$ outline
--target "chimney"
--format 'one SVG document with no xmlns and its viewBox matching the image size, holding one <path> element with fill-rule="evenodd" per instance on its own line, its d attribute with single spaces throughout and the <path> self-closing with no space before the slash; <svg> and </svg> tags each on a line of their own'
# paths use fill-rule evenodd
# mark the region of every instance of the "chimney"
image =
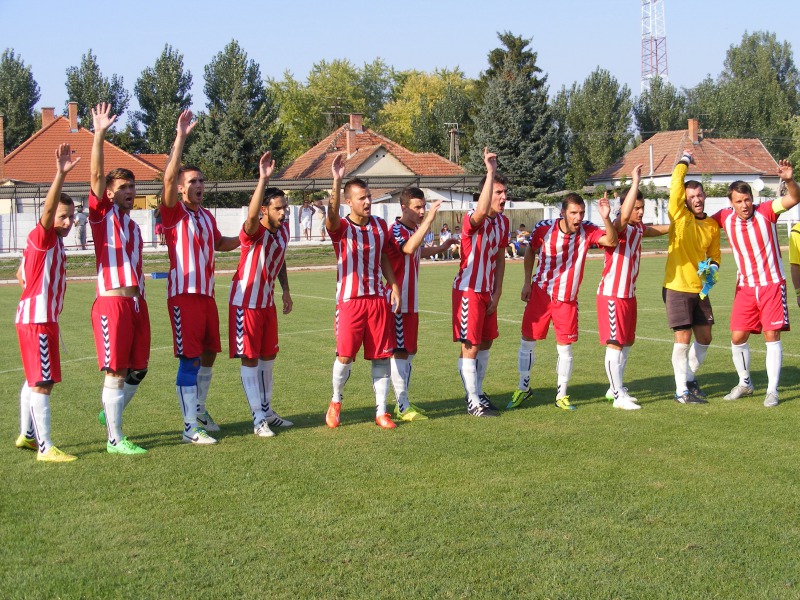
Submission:
<svg viewBox="0 0 800 600">
<path fill-rule="evenodd" d="M 78 106 L 77 102 L 68 102 L 68 112 L 70 127 L 70 132 L 78 132 Z"/>
<path fill-rule="evenodd" d="M 51 124 L 55 119 L 55 109 L 52 107 L 43 107 L 41 112 L 42 126 L 43 129 Z"/>
<path fill-rule="evenodd" d="M 694 145 L 699 144 L 702 139 L 702 130 L 700 129 L 699 120 L 697 119 L 688 119 L 688 125 L 689 137 Z"/>
<path fill-rule="evenodd" d="M 4 157 L 5 159 L 4 150 L 4 125 L 3 121 L 4 119 L 4 115 L 0 113 L 0 181 L 3 181 L 5 179 L 4 172 Z"/>
<path fill-rule="evenodd" d="M 363 133 L 362 122 L 362 114 L 355 113 L 350 115 L 350 121 L 347 133 L 347 153 L 348 157 L 352 156 L 356 151 L 356 133 Z"/>
</svg>

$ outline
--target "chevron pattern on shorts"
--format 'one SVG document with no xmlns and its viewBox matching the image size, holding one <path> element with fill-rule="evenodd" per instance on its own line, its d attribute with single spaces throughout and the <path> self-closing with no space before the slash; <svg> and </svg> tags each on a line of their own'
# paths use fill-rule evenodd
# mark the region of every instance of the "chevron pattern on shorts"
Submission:
<svg viewBox="0 0 800 600">
<path fill-rule="evenodd" d="M 51 381 L 51 360 L 47 335 L 45 334 L 39 334 L 39 349 L 42 381 Z"/>
<path fill-rule="evenodd" d="M 101 332 L 103 340 L 103 349 L 104 353 L 103 364 L 104 368 L 108 368 L 110 365 L 111 353 L 110 340 L 109 323 L 107 315 L 102 315 L 100 319 L 101 325 Z"/>
<path fill-rule="evenodd" d="M 614 300 L 609 300 L 608 303 L 609 332 L 609 340 L 617 340 L 617 326 L 616 303 Z"/>
<path fill-rule="evenodd" d="M 394 314 L 395 320 L 395 329 L 396 341 L 395 348 L 405 348 L 404 332 L 403 321 L 403 314 Z"/>
<path fill-rule="evenodd" d="M 459 318 L 459 335 L 460 339 L 467 339 L 468 325 L 469 299 L 464 296 L 461 301 L 461 308 Z"/>
<path fill-rule="evenodd" d="M 182 355 L 183 353 L 182 327 L 181 318 L 181 312 L 179 306 L 173 306 L 173 319 L 175 335 L 175 342 L 177 354 Z"/>
<path fill-rule="evenodd" d="M 786 286 L 785 284 L 781 286 L 781 293 L 782 305 L 783 313 L 784 327 L 787 327 L 789 323 L 789 317 L 787 299 L 787 295 Z"/>
<path fill-rule="evenodd" d="M 244 310 L 241 308 L 237 308 L 235 318 L 235 326 L 236 350 L 238 355 L 243 356 L 244 354 Z"/>
</svg>

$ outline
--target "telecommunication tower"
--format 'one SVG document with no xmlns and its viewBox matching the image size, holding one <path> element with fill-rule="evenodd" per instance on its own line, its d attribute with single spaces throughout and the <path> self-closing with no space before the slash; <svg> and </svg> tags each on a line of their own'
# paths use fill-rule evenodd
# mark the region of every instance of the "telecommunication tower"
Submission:
<svg viewBox="0 0 800 600">
<path fill-rule="evenodd" d="M 648 89 L 652 78 L 659 77 L 664 80 L 668 80 L 668 70 L 666 40 L 664 10 L 665 0 L 642 0 L 641 85 L 643 91 Z"/>
</svg>

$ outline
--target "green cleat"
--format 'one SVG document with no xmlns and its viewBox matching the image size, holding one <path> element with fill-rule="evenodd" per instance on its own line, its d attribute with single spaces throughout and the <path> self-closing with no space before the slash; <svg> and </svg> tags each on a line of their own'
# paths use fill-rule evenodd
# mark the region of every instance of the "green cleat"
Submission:
<svg viewBox="0 0 800 600">
<path fill-rule="evenodd" d="M 572 404 L 569 400 L 569 396 L 562 396 L 564 397 L 557 398 L 555 402 L 556 407 L 565 410 L 573 411 L 578 408 Z"/>
<path fill-rule="evenodd" d="M 106 421 L 105 414 L 104 410 L 101 410 L 98 414 L 98 418 L 97 416 L 98 421 L 102 426 L 106 426 Z"/>
<path fill-rule="evenodd" d="M 523 401 L 527 400 L 533 397 L 532 390 L 518 390 L 513 393 L 511 401 L 507 404 L 506 409 L 512 409 L 516 408 L 521 405 Z"/>
<path fill-rule="evenodd" d="M 405 412 L 401 412 L 398 405 L 395 405 L 394 411 L 394 415 L 396 419 L 403 421 L 411 421 L 428 420 L 428 417 L 421 412 L 412 404 Z"/>
<path fill-rule="evenodd" d="M 38 450 L 38 444 L 36 438 L 29 438 L 25 435 L 21 435 L 16 439 L 15 445 L 17 448 L 24 449 Z"/>
<path fill-rule="evenodd" d="M 147 450 L 131 442 L 127 437 L 123 437 L 121 441 L 116 444 L 112 444 L 111 442 L 107 442 L 107 452 L 111 454 L 138 455 L 147 453 Z"/>
</svg>

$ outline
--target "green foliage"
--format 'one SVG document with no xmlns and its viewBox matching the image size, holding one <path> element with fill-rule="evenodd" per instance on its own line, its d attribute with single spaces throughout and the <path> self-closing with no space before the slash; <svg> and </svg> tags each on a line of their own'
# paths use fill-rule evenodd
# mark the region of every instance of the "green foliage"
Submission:
<svg viewBox="0 0 800 600">
<path fill-rule="evenodd" d="M 34 107 L 40 98 L 40 89 L 32 74 L 31 67 L 26 65 L 20 56 L 16 55 L 13 49 L 5 49 L 0 57 L 0 115 L 2 115 L 4 128 L 4 146 L 5 154 L 9 153 L 26 139 L 37 129 L 34 111 Z"/>
<path fill-rule="evenodd" d="M 644 142 L 658 132 L 664 131 L 677 130 L 685 128 L 687 118 L 686 109 L 687 98 L 671 84 L 659 77 L 655 77 L 650 82 L 649 87 L 634 101 L 633 112 L 636 126 L 641 136 L 641 141 Z"/>
<path fill-rule="evenodd" d="M 175 137 L 176 122 L 181 112 L 189 108 L 191 104 L 192 74 L 184 68 L 183 55 L 167 44 L 153 66 L 145 69 L 141 74 L 134 87 L 134 92 L 141 110 L 135 112 L 133 116 L 134 122 L 141 125 L 147 151 L 153 153 L 169 153 Z"/>
<path fill-rule="evenodd" d="M 63 114 L 67 115 L 68 103 L 72 101 L 77 102 L 79 124 L 86 129 L 90 129 L 92 124 L 91 109 L 101 102 L 107 102 L 111 104 L 111 114 L 118 115 L 118 120 L 128 107 L 130 99 L 130 94 L 124 87 L 123 78 L 114 74 L 109 78 L 104 77 L 97 62 L 97 58 L 90 48 L 87 53 L 82 56 L 80 67 L 71 66 L 66 71 L 66 82 L 67 100 Z"/>
<path fill-rule="evenodd" d="M 796 115 L 791 118 L 789 122 L 792 140 L 793 151 L 789 157 L 789 159 L 793 166 L 800 167 L 800 116 Z"/>
</svg>

